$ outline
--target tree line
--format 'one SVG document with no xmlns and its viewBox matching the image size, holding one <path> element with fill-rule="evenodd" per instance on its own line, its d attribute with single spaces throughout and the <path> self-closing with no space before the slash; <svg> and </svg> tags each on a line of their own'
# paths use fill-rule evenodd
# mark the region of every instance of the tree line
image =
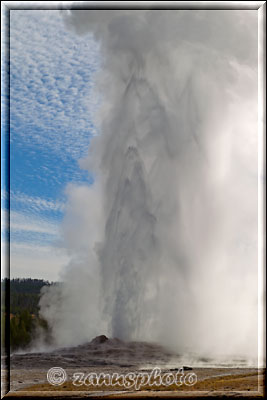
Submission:
<svg viewBox="0 0 267 400">
<path fill-rule="evenodd" d="M 40 292 L 42 287 L 54 284 L 44 280 L 39 279 L 23 278 L 25 279 L 16 278 L 10 280 L 6 278 L 1 281 L 2 296 L 2 308 L 1 312 L 2 316 L 2 330 L 1 334 L 2 338 L 2 345 L 4 342 L 6 321 L 6 317 L 10 319 L 10 347 L 12 351 L 19 349 L 26 349 L 37 337 L 41 333 L 45 339 L 45 340 L 49 342 L 50 336 L 50 330 L 46 321 L 39 316 L 39 308 Z M 9 302 L 9 314 L 7 314 L 6 303 Z M 9 293 L 9 300 L 7 297 Z"/>
</svg>

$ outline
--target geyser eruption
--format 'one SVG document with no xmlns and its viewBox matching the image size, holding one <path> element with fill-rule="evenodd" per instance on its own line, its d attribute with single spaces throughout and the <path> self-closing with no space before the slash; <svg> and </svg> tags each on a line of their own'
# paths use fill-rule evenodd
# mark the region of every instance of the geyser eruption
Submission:
<svg viewBox="0 0 267 400">
<path fill-rule="evenodd" d="M 102 68 L 97 77 L 97 87 L 103 98 L 101 108 L 96 119 L 101 134 L 92 141 L 87 158 L 81 161 L 81 166 L 95 173 L 96 181 L 91 187 L 68 187 L 69 203 L 63 229 L 66 244 L 72 256 L 72 262 L 62 273 L 62 286 L 48 288 L 41 298 L 41 312 L 51 326 L 56 346 L 82 343 L 99 334 L 126 339 L 158 341 L 181 351 L 188 350 L 204 353 L 240 354 L 252 357 L 257 355 L 257 17 L 257 11 L 130 11 L 80 10 L 65 14 L 66 25 L 80 35 L 91 31 L 99 42 L 102 56 Z"/>
</svg>

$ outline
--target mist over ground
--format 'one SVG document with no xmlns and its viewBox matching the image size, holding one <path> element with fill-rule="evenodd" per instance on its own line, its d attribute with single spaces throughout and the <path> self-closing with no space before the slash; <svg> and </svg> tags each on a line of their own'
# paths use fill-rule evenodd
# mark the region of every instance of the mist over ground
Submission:
<svg viewBox="0 0 267 400">
<path fill-rule="evenodd" d="M 101 133 L 91 141 L 87 157 L 80 161 L 80 166 L 96 176 L 92 186 L 67 186 L 68 202 L 62 233 L 72 261 L 61 273 L 62 285 L 45 288 L 40 302 L 41 314 L 51 326 L 55 347 L 83 344 L 100 334 L 125 340 L 155 341 L 182 353 L 188 351 L 203 354 L 257 357 L 257 270 L 257 181 L 257 106 L 257 11 L 240 10 L 194 11 L 75 10 L 62 13 L 67 27 L 77 36 L 92 32 L 101 49 L 102 67 L 96 76 L 97 88 L 102 103 L 94 122 Z"/>
</svg>

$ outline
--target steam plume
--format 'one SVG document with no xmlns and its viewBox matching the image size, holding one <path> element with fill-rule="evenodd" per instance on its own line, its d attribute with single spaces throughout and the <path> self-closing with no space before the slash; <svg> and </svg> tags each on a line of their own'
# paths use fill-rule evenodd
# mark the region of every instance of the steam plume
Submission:
<svg viewBox="0 0 267 400">
<path fill-rule="evenodd" d="M 200 352 L 239 354 L 255 357 L 257 349 L 257 36 L 257 11 L 110 11 L 80 10 L 65 14 L 66 25 L 78 34 L 92 32 L 101 45 L 102 68 L 97 77 L 97 87 L 103 98 L 103 104 L 96 118 L 101 134 L 93 140 L 86 159 L 81 161 L 81 166 L 95 173 L 96 183 L 90 187 L 68 187 L 69 204 L 63 230 L 66 244 L 72 256 L 72 262 L 62 273 L 63 286 L 49 288 L 41 300 L 41 311 L 52 327 L 56 345 L 70 345 L 82 343 L 101 333 L 125 339 L 153 340 L 170 345 L 182 351 L 188 349 Z"/>
</svg>

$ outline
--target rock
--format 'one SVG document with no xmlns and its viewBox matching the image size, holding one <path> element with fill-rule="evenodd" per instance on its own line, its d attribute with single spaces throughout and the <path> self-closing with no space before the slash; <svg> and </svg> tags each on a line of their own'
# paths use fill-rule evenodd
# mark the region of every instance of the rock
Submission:
<svg viewBox="0 0 267 400">
<path fill-rule="evenodd" d="M 105 335 L 101 335 L 99 336 L 98 336 L 93 339 L 91 339 L 93 340 L 89 343 L 94 345 L 97 344 L 101 344 L 109 340 Z"/>
<path fill-rule="evenodd" d="M 171 368 L 170 371 L 180 371 L 182 368 L 184 371 L 189 370 L 193 370 L 193 368 L 192 367 L 184 366 L 181 368 Z"/>
</svg>

